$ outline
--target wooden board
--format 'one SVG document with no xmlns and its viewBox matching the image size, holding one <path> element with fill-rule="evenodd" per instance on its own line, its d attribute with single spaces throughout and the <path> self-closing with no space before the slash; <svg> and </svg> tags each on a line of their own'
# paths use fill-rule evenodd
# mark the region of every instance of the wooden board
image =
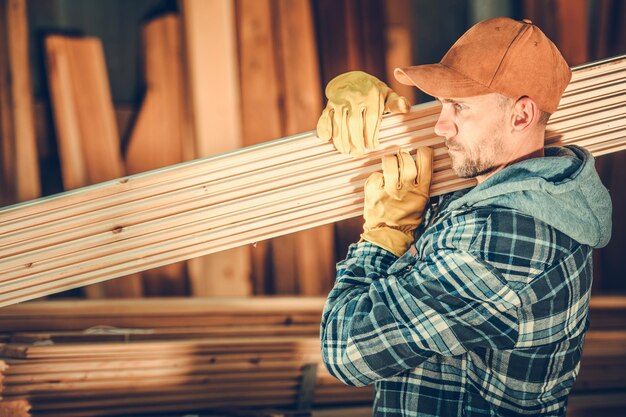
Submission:
<svg viewBox="0 0 626 417">
<path fill-rule="evenodd" d="M 183 81 L 181 29 L 179 16 L 173 14 L 169 14 L 153 20 L 146 24 L 143 30 L 143 44 L 145 55 L 145 76 L 147 88 L 137 119 L 132 131 L 125 156 L 126 171 L 131 175 L 183 162 L 184 148 L 185 119 L 188 115 L 184 104 L 186 99 Z M 142 273 L 144 291 L 146 295 L 183 295 L 187 293 L 186 266 L 184 262 L 176 262 Z"/>
<path fill-rule="evenodd" d="M 271 16 L 272 11 L 271 0 L 235 0 L 241 94 L 241 112 L 243 143 L 245 147 L 281 137 L 282 128 L 280 115 L 281 95 L 275 58 L 275 42 Z M 259 241 L 254 244 L 251 250 L 253 287 L 256 294 L 266 294 L 266 289 L 272 287 L 268 266 L 271 247 L 268 241 Z"/>
<path fill-rule="evenodd" d="M 29 51 L 27 15 L 26 10 L 26 0 L 7 0 L 7 21 L 9 62 L 11 66 L 11 75 L 14 140 L 15 145 L 16 192 L 18 201 L 24 201 L 41 196 L 41 191 L 35 133 L 34 109 L 29 60 L 28 55 Z"/>
<path fill-rule="evenodd" d="M 100 331 L 104 333 L 109 326 L 112 332 L 123 329 L 150 329 L 177 328 L 183 325 L 187 328 L 223 328 L 227 326 L 246 324 L 252 326 L 293 326 L 319 324 L 319 320 L 325 300 L 318 297 L 304 297 L 292 298 L 288 297 L 218 298 L 187 298 L 172 297 L 129 300 L 97 300 L 29 302 L 0 309 L 0 329 L 6 332 L 27 331 L 82 330 L 93 328 L 93 332 Z"/>
<path fill-rule="evenodd" d="M 0 172 L 0 185 L 3 189 L 0 193 L 0 203 L 6 204 L 34 199 L 41 195 L 39 167 L 35 129 L 34 107 L 29 58 L 28 24 L 27 19 L 26 0 L 1 0 L 0 5 L 0 52 L 2 56 L 0 67 L 0 123 L 2 130 L 1 156 L 2 168 Z"/>
<path fill-rule="evenodd" d="M 311 4 L 309 0 L 299 0 L 289 1 L 277 0 L 253 2 L 239 1 L 240 43 L 244 131 L 245 144 L 252 144 L 314 128 L 322 109 L 321 84 Z M 258 292 L 266 288 L 277 294 L 302 294 L 313 295 L 327 293 L 334 276 L 334 237 L 331 225 L 316 229 L 273 239 L 269 248 L 256 246 L 253 250 L 255 256 L 255 272 Z M 271 282 L 266 278 L 271 272 Z"/>
<path fill-rule="evenodd" d="M 319 115 L 322 111 L 322 89 L 317 52 L 317 45 L 311 4 L 310 0 L 276 0 L 274 13 L 279 40 L 277 44 L 278 64 L 281 76 L 284 94 L 283 120 L 284 128 L 281 136 L 293 135 L 299 132 L 314 129 Z M 274 280 L 278 289 L 291 283 L 295 284 L 293 293 L 304 295 L 323 295 L 329 292 L 334 281 L 335 262 L 334 257 L 334 226 L 328 225 L 274 239 L 273 244 L 275 261 L 274 266 Z M 286 265 L 294 265 L 285 271 L 282 267 Z"/>
<path fill-rule="evenodd" d="M 0 152 L 1 160 L 0 169 L 0 204 L 3 206 L 16 203 L 16 198 L 15 185 L 16 181 L 15 176 L 14 143 L 12 105 L 11 106 L 12 99 L 11 86 L 9 82 L 10 78 L 10 66 L 7 58 L 0 59 L 0 123 L 1 135 Z M 6 32 L 7 10 L 6 3 L 8 3 L 4 0 L 0 4 L 0 23 L 2 23 L 2 30 L 0 30 L 0 56 L 5 57 L 9 57 L 8 48 L 8 37 Z"/>
<path fill-rule="evenodd" d="M 239 72 L 238 68 L 234 4 L 233 0 L 180 0 L 182 14 L 185 44 L 186 76 L 193 119 L 193 134 L 195 146 L 194 157 L 199 158 L 237 149 L 243 146 L 241 131 Z M 250 247 L 245 246 L 189 260 L 188 265 L 191 293 L 196 296 L 227 296 L 252 294 Z"/>
<path fill-rule="evenodd" d="M 559 35 L 555 43 L 569 65 L 579 65 L 589 61 L 589 12 L 587 0 L 556 0 L 556 17 Z"/>
<path fill-rule="evenodd" d="M 413 52 L 414 49 L 412 28 L 415 24 L 415 4 L 409 0 L 396 0 L 385 2 L 386 30 L 386 41 L 387 45 L 385 50 L 386 74 L 387 83 L 396 93 L 407 98 L 411 103 L 415 103 L 415 94 L 416 90 L 414 87 L 405 85 L 396 80 L 393 71 L 399 67 L 406 67 L 414 65 Z"/>
<path fill-rule="evenodd" d="M 102 46 L 98 38 L 73 38 L 52 34 L 45 39 L 49 83 L 63 178 L 64 188 L 69 190 L 121 177 L 126 173 L 121 159 L 120 144 Z M 85 292 L 89 298 L 119 297 L 132 297 L 142 294 L 139 278 L 135 276 L 128 276 L 122 280 L 85 287 Z"/>
<path fill-rule="evenodd" d="M 315 4 L 318 26 L 319 52 L 321 67 L 322 85 L 326 85 L 331 79 L 345 72 L 355 70 L 361 70 L 373 75 L 384 81 L 386 73 L 386 59 L 385 52 L 387 48 L 385 41 L 386 28 L 385 23 L 385 7 L 390 3 L 397 3 L 397 0 L 385 2 L 378 0 L 348 0 L 340 2 L 333 0 L 316 0 Z M 349 218 L 335 223 L 335 239 L 337 249 L 337 261 L 345 258 L 349 244 L 357 241 L 362 230 L 363 222 L 361 218 Z"/>
</svg>

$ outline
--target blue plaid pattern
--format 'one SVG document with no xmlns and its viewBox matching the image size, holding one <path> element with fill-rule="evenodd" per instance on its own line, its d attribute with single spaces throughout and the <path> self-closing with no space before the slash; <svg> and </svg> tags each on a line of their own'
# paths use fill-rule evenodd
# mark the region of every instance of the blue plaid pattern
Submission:
<svg viewBox="0 0 626 417">
<path fill-rule="evenodd" d="M 567 397 L 577 376 L 588 319 L 587 315 L 591 284 L 591 247 L 579 243 L 548 225 L 517 211 L 505 208 L 483 207 L 465 211 L 441 212 L 440 216 L 428 215 L 430 222 L 412 248 L 400 258 L 368 242 L 351 245 L 347 258 L 338 264 L 337 279 L 324 308 L 321 327 L 322 356 L 330 373 L 346 384 L 357 386 L 375 384 L 374 416 L 565 416 Z"/>
</svg>

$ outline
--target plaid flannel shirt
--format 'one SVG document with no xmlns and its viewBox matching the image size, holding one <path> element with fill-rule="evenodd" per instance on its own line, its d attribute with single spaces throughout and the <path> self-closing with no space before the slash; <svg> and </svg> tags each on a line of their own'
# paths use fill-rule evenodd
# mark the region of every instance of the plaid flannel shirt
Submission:
<svg viewBox="0 0 626 417">
<path fill-rule="evenodd" d="M 442 212 L 422 233 L 410 250 L 400 258 L 368 242 L 352 245 L 346 259 L 338 264 L 337 279 L 324 308 L 321 327 L 322 355 L 327 368 L 337 379 L 356 387 L 375 383 L 374 416 L 564 416 L 568 396 L 578 372 L 585 332 L 588 326 L 588 307 L 591 283 L 591 247 L 579 243 L 548 225 L 520 212 L 505 208 L 483 207 L 464 211 Z"/>
</svg>

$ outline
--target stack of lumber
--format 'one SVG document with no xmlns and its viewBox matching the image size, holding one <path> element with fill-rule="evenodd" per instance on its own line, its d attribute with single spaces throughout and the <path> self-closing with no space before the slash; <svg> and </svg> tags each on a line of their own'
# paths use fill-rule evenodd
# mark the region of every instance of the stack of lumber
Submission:
<svg viewBox="0 0 626 417">
<path fill-rule="evenodd" d="M 251 298 L 209 299 L 186 299 L 34 302 L 0 309 L 0 328 L 4 333 L 0 371 L 1 389 L 0 416 L 20 407 L 31 410 L 8 415 L 22 416 L 85 416 L 197 411 L 209 409 L 251 406 L 260 407 L 295 407 L 307 396 L 315 407 L 364 405 L 372 402 L 372 387 L 356 388 L 345 386 L 330 376 L 322 364 L 319 345 L 319 325 L 324 298 Z M 571 398 L 572 409 L 580 413 L 626 405 L 626 297 L 593 297 L 591 305 L 592 329 L 587 334 L 581 370 Z M 317 369 L 313 384 L 304 382 L 309 378 L 315 365 Z M 614 316 L 605 329 L 602 317 Z M 311 391 L 304 393 L 303 386 Z"/>
<path fill-rule="evenodd" d="M 186 411 L 252 406 L 259 407 L 298 407 L 304 397 L 310 397 L 315 405 L 346 403 L 368 403 L 372 397 L 372 389 L 347 387 L 330 376 L 321 363 L 319 343 L 319 322 L 324 301 L 320 298 L 274 299 L 158 299 L 125 301 L 39 302 L 0 309 L 0 329 L 6 333 L 1 362 L 0 414 L 21 407 L 31 410 L 14 416 L 87 416 Z M 311 392 L 302 389 L 306 385 Z"/>
<path fill-rule="evenodd" d="M 453 174 L 443 139 L 436 136 L 433 129 L 440 108 L 436 103 L 416 106 L 410 114 L 387 117 L 381 128 L 382 148 L 357 159 L 336 153 L 330 144 L 321 143 L 313 133 L 306 133 L 93 186 L 4 208 L 0 212 L 0 307 L 162 265 L 361 215 L 363 200 L 363 185 L 368 175 L 380 169 L 380 155 L 396 152 L 398 147 L 433 146 L 435 158 L 432 196 L 473 185 L 474 181 L 460 179 Z M 626 149 L 626 58 L 620 57 L 604 62 L 591 64 L 577 69 L 560 106 L 548 126 L 547 145 L 576 144 L 587 148 L 596 155 Z"/>
</svg>

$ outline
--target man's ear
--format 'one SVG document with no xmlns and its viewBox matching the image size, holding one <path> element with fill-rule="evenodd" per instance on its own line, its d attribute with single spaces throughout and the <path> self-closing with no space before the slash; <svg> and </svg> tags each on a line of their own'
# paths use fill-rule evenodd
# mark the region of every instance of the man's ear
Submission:
<svg viewBox="0 0 626 417">
<path fill-rule="evenodd" d="M 535 102 L 530 97 L 525 96 L 518 99 L 513 107 L 512 118 L 512 131 L 520 133 L 536 126 L 539 119 L 540 112 Z"/>
</svg>

